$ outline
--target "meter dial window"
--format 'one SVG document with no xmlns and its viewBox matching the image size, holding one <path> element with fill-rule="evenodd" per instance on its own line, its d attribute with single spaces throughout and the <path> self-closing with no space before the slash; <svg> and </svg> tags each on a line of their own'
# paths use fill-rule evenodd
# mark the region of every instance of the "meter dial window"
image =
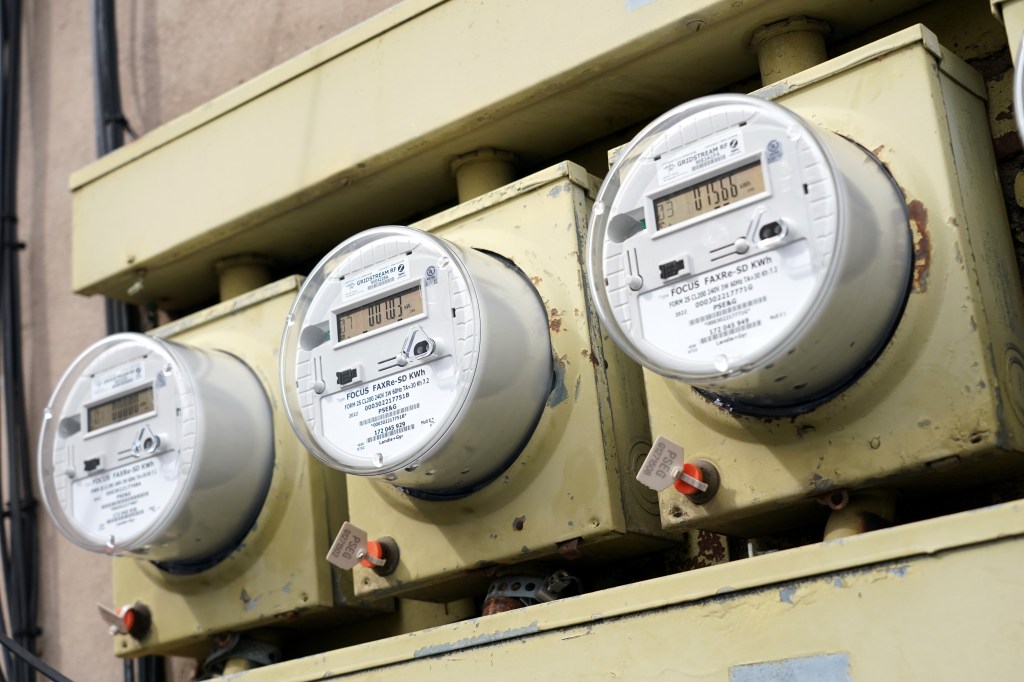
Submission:
<svg viewBox="0 0 1024 682">
<path fill-rule="evenodd" d="M 757 160 L 699 182 L 671 192 L 653 200 L 656 229 L 662 230 L 761 195 L 768 191 L 761 161 Z"/>
<path fill-rule="evenodd" d="M 377 228 L 352 237 L 329 254 L 305 281 L 286 327 L 281 358 L 281 381 L 291 424 L 308 449 L 327 464 L 350 474 L 377 477 L 418 494 L 440 496 L 465 494 L 484 484 L 507 466 L 528 438 L 547 398 L 552 361 L 544 306 L 526 277 L 505 261 L 412 229 L 398 226 Z"/>
<path fill-rule="evenodd" d="M 336 314 L 336 332 L 339 343 L 353 339 L 367 333 L 376 332 L 401 323 L 409 321 L 423 314 L 425 310 L 421 285 L 416 285 L 366 303 L 355 308 L 342 311 Z"/>
<path fill-rule="evenodd" d="M 87 427 L 90 432 L 128 420 L 141 415 L 155 412 L 154 393 L 151 385 L 139 390 L 100 403 L 87 408 Z"/>
<path fill-rule="evenodd" d="M 775 103 L 740 95 L 714 95 L 683 104 L 653 122 L 628 145 L 602 185 L 590 221 L 587 268 L 598 313 L 613 338 L 632 357 L 656 373 L 679 379 L 713 394 L 724 404 L 755 413 L 801 411 L 838 392 L 864 370 L 887 342 L 908 293 L 912 258 L 909 226 L 901 194 L 881 163 L 859 145 L 807 122 Z"/>
</svg>

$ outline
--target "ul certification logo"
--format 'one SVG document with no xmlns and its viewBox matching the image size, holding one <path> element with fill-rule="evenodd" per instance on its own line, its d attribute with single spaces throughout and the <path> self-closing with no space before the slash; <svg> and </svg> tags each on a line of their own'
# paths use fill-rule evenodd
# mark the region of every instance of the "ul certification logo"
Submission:
<svg viewBox="0 0 1024 682">
<path fill-rule="evenodd" d="M 766 159 L 769 164 L 780 159 L 783 156 L 781 143 L 778 140 L 774 139 L 767 144 L 766 151 Z"/>
</svg>

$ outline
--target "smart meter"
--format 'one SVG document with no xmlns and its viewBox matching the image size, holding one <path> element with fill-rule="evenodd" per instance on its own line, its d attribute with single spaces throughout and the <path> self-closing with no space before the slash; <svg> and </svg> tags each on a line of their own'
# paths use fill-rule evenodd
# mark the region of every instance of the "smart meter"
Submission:
<svg viewBox="0 0 1024 682">
<path fill-rule="evenodd" d="M 187 563 L 207 561 L 230 550 L 253 523 L 269 484 L 273 462 L 273 439 L 269 404 L 260 382 L 245 364 L 226 353 L 195 349 L 139 334 L 128 333 L 111 335 L 87 348 L 64 373 L 45 410 L 38 453 L 38 469 L 45 506 L 61 533 L 85 549 L 113 554 L 133 553 L 154 561 Z"/>
<path fill-rule="evenodd" d="M 492 255 L 464 248 L 412 228 L 391 226 L 371 229 L 346 240 L 326 256 L 306 280 L 288 319 L 282 343 L 281 368 L 282 387 L 291 424 L 309 450 L 328 465 L 351 474 L 379 477 L 407 490 L 427 497 L 464 494 L 486 483 L 506 467 L 530 437 L 552 385 L 552 357 L 545 308 L 529 281 L 510 263 Z"/>
<path fill-rule="evenodd" d="M 693 384 L 735 409 L 801 409 L 841 389 L 862 371 L 886 343 L 907 297 L 912 261 L 909 227 L 901 195 L 881 164 L 864 149 L 844 138 L 810 124 L 778 105 L 745 95 L 715 95 L 684 103 L 653 122 L 632 141 L 601 186 L 591 219 L 588 252 L 591 289 L 601 318 L 612 336 L 628 354 L 654 372 Z"/>
</svg>

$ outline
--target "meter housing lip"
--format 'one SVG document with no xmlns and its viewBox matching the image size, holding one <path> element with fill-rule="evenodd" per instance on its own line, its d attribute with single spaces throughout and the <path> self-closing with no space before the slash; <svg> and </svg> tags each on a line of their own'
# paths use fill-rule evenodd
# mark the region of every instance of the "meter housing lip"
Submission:
<svg viewBox="0 0 1024 682">
<path fill-rule="evenodd" d="M 653 372 L 691 384 L 696 392 L 722 409 L 759 416 L 786 416 L 809 411 L 839 395 L 867 370 L 886 347 L 897 326 L 910 290 L 912 270 L 909 266 L 897 309 L 875 350 L 844 380 L 801 401 L 762 404 L 715 390 L 705 383 L 761 367 L 771 366 L 789 353 L 794 346 L 792 339 L 821 324 L 820 314 L 834 296 L 837 284 L 843 273 L 843 263 L 837 258 L 832 258 L 815 289 L 815 294 L 796 321 L 777 335 L 770 346 L 758 352 L 752 362 L 735 362 L 726 372 L 681 370 L 654 359 L 642 350 L 616 322 L 604 324 L 606 331 L 627 356 Z M 640 131 L 618 156 L 598 191 L 588 228 L 587 255 L 590 272 L 588 285 L 602 318 L 612 307 L 604 282 L 604 243 L 611 216 L 609 211 L 631 168 L 659 135 L 685 118 L 716 107 L 732 105 L 750 106 L 752 102 L 771 110 L 775 116 L 794 126 L 799 126 L 809 144 L 826 162 L 833 171 L 827 174 L 828 183 L 835 195 L 838 207 L 844 206 L 849 200 L 847 189 L 839 179 L 842 174 L 832 149 L 822 138 L 822 134 L 830 134 L 860 149 L 887 180 L 905 218 L 905 206 L 902 192 L 883 164 L 861 145 L 836 133 L 822 130 L 785 107 L 753 96 L 737 94 L 716 94 L 698 98 L 677 106 L 661 115 Z M 707 217 L 698 216 L 660 230 L 651 240 L 686 229 Z M 849 238 L 851 227 L 842 219 L 836 220 L 835 239 L 837 248 Z M 741 158 L 722 165 L 718 173 L 740 167 L 754 157 L 747 153 Z M 674 188 L 643 192 L 644 201 L 650 203 L 654 198 L 671 193 Z M 750 199 L 750 203 L 778 192 L 768 177 L 766 191 Z M 702 180 L 684 181 L 676 186 L 699 184 Z M 907 225 L 908 258 L 912 256 Z M 735 206 L 748 205 L 745 200 Z"/>
<path fill-rule="evenodd" d="M 280 384 L 289 421 L 299 439 L 309 452 L 325 465 L 348 474 L 368 476 L 388 475 L 417 464 L 433 451 L 444 446 L 454 435 L 451 426 L 469 398 L 472 390 L 462 390 L 434 436 L 422 447 L 420 457 L 412 457 L 389 465 L 360 467 L 344 463 L 334 456 L 314 437 L 301 413 L 296 386 L 296 356 L 303 320 L 320 289 L 342 262 L 345 252 L 360 248 L 367 243 L 387 237 L 408 238 L 411 230 L 444 252 L 465 280 L 472 305 L 479 310 L 479 302 L 472 278 L 461 258 L 448 243 L 431 234 L 403 226 L 390 225 L 371 228 L 360 232 L 344 240 L 324 256 L 304 281 L 286 320 L 281 342 L 280 373 Z M 479 352 L 474 354 L 472 372 L 476 371 L 481 356 Z M 346 453 L 339 453 L 339 457 L 347 458 Z M 480 340 L 478 336 L 476 342 L 478 351 Z M 335 346 L 348 345 L 343 341 Z M 332 311 L 340 308 L 332 306 Z"/>
<path fill-rule="evenodd" d="M 534 431 L 549 395 L 553 364 L 545 305 L 526 275 L 507 259 L 446 240 L 417 228 L 392 225 L 372 228 L 353 235 L 330 251 L 305 280 L 286 320 L 281 344 L 280 383 L 289 421 L 305 448 L 327 466 L 347 473 L 379 479 L 414 497 L 442 500 L 463 497 L 490 483 L 513 462 Z M 398 451 L 379 465 L 361 460 L 329 440 L 315 435 L 302 410 L 297 361 L 303 332 L 310 324 L 319 324 L 324 310 L 341 310 L 329 300 L 317 300 L 321 289 L 352 254 L 375 242 L 392 238 L 415 244 L 440 258 L 440 268 L 451 267 L 462 282 L 467 303 L 461 304 L 473 310 L 475 331 L 458 353 L 457 346 L 443 351 L 457 358 L 455 381 L 449 390 L 456 392 L 426 439 L 410 451 Z M 490 449 L 488 457 L 477 454 L 487 436 L 469 435 L 489 428 L 476 420 L 494 418 L 494 392 L 500 385 L 519 405 L 502 426 L 511 438 Z M 523 331 L 520 322 L 528 327 L 529 339 L 516 341 L 513 358 L 502 357 L 499 339 L 504 341 Z M 507 287 L 506 272 L 529 293 L 529 298 L 514 297 Z M 521 381 L 507 384 L 486 371 L 497 366 Z M 515 363 L 515 358 L 536 360 L 528 371 Z M 404 287 L 419 282 L 428 293 L 419 272 Z M 317 317 L 307 323 L 307 318 L 315 309 Z M 515 310 L 507 319 L 502 314 Z"/>
<path fill-rule="evenodd" d="M 268 493 L 274 462 L 274 442 L 270 403 L 263 385 L 248 365 L 234 355 L 221 351 L 187 346 L 143 334 L 128 332 L 106 336 L 87 347 L 64 371 L 44 410 L 37 452 L 37 479 L 45 506 L 56 527 L 69 541 L 87 550 L 110 555 L 134 555 L 172 572 L 187 573 L 205 569 L 232 553 L 251 530 Z M 176 433 L 172 448 L 178 452 L 172 493 L 153 520 L 140 530 L 120 537 L 115 533 L 113 543 L 97 537 L 94 531 L 84 529 L 61 505 L 55 482 L 54 451 L 60 434 L 61 414 L 91 365 L 108 352 L 115 352 L 120 345 L 132 346 L 149 353 L 171 367 L 178 405 L 184 395 L 195 412 L 194 427 Z M 238 401 L 218 401 L 213 398 L 228 386 L 240 387 Z M 222 425 L 240 419 L 246 423 L 246 436 L 239 444 L 233 430 Z M 153 411 L 125 420 L 129 426 L 154 415 Z M 234 458 L 219 456 L 230 443 L 236 444 Z M 237 473 L 239 465 L 246 468 L 242 474 Z M 88 400 L 79 407 L 84 413 Z"/>
</svg>

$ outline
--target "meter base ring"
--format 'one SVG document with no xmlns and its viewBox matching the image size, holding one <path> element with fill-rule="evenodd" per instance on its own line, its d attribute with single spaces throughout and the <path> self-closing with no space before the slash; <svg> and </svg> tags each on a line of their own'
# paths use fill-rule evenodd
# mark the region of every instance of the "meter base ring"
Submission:
<svg viewBox="0 0 1024 682">
<path fill-rule="evenodd" d="M 497 468 L 493 474 L 469 487 L 450 490 L 432 491 L 427 491 L 401 486 L 393 486 L 399 491 L 413 498 L 434 502 L 455 501 L 469 496 L 489 485 L 506 473 L 519 456 L 526 448 L 533 436 L 543 416 L 549 400 L 545 400 L 541 405 L 536 416 L 522 441 L 512 452 L 513 453 L 504 464 Z M 552 374 L 554 378 L 554 356 L 552 356 Z M 551 393 L 557 389 L 557 385 L 552 385 Z"/>
<path fill-rule="evenodd" d="M 870 369 L 889 345 L 897 329 L 906 307 L 912 289 L 913 277 L 913 269 L 908 276 L 901 305 L 891 321 L 891 327 L 884 336 L 884 340 L 873 353 L 866 358 L 860 368 L 850 374 L 846 380 L 828 392 L 800 403 L 784 405 L 773 405 L 749 403 L 739 399 L 715 393 L 706 389 L 694 386 L 693 391 L 716 407 L 737 415 L 768 419 L 790 418 L 806 414 L 833 400 L 856 384 Z"/>
<path fill-rule="evenodd" d="M 210 557 L 191 561 L 151 561 L 150 563 L 160 570 L 170 575 L 195 575 L 213 568 L 243 546 L 245 540 L 255 528 L 269 493 L 272 481 L 268 481 L 250 520 L 242 526 L 240 533 L 236 537 L 226 544 L 224 549 Z"/>
<path fill-rule="evenodd" d="M 371 570 L 379 576 L 385 577 L 393 573 L 396 569 L 400 560 L 400 550 L 396 541 L 388 535 L 377 539 L 377 541 L 381 547 L 384 561 L 384 565 L 371 567 Z"/>
</svg>

